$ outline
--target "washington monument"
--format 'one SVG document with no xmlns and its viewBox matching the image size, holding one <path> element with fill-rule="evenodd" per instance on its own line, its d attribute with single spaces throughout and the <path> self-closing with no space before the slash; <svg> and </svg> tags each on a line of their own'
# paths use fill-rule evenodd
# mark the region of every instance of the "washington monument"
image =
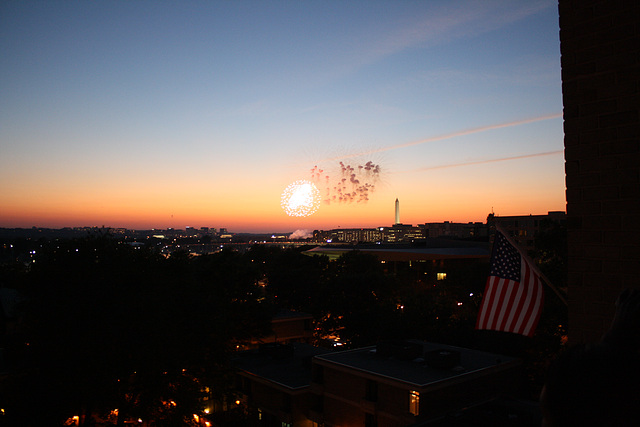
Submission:
<svg viewBox="0 0 640 427">
<path fill-rule="evenodd" d="M 400 224 L 400 219 L 399 206 L 399 202 L 398 198 L 396 198 L 395 203 L 395 223 L 393 224 Z"/>
</svg>

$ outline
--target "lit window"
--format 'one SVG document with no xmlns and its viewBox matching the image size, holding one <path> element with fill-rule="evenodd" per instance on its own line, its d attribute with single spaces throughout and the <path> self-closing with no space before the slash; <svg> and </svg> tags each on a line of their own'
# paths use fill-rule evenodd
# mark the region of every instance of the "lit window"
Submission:
<svg viewBox="0 0 640 427">
<path fill-rule="evenodd" d="M 437 273 L 437 280 L 445 280 L 447 275 L 446 273 Z"/>
<path fill-rule="evenodd" d="M 415 416 L 419 415 L 419 392 L 417 391 L 413 391 L 413 390 L 409 392 L 409 412 Z"/>
</svg>

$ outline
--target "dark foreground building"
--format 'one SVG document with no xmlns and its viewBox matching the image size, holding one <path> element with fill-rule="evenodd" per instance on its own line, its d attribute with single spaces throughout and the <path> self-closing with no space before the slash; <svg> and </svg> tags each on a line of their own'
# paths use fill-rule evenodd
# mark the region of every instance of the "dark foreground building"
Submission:
<svg viewBox="0 0 640 427">
<path fill-rule="evenodd" d="M 453 413 L 460 413 L 467 408 L 513 394 L 520 384 L 520 360 L 495 354 L 440 344 L 417 341 L 380 342 L 377 346 L 337 352 L 332 352 L 305 344 L 271 345 L 258 350 L 239 353 L 237 361 L 243 403 L 256 409 L 258 418 L 267 426 L 376 426 L 381 427 L 422 425 L 439 421 Z"/>
<path fill-rule="evenodd" d="M 593 342 L 599 340 L 610 324 L 615 309 L 614 302 L 622 289 L 640 286 L 640 165 L 640 79 L 640 2 L 632 0 L 559 0 L 562 79 L 564 115 L 566 187 L 569 259 L 569 339 L 573 342 Z"/>
</svg>

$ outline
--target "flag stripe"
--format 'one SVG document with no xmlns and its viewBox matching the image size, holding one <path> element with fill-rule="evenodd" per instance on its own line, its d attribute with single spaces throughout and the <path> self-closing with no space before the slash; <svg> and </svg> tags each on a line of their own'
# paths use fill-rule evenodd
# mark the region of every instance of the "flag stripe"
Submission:
<svg viewBox="0 0 640 427">
<path fill-rule="evenodd" d="M 524 335 L 528 335 L 526 332 L 527 328 L 526 327 L 529 319 L 533 310 L 535 302 L 535 297 L 537 293 L 535 283 L 528 287 L 527 291 L 528 290 L 526 302 L 525 306 L 516 325 L 516 332 Z M 523 266 L 523 277 L 530 279 L 529 273 L 525 263 Z"/>
<path fill-rule="evenodd" d="M 529 274 L 534 294 L 534 299 L 529 311 L 525 317 L 527 323 L 523 323 L 524 329 L 522 333 L 530 337 L 533 333 L 537 324 L 537 320 L 539 317 L 542 300 L 543 296 L 542 291 L 542 286 L 538 278 L 527 263 L 528 276 Z"/>
<path fill-rule="evenodd" d="M 500 231 L 496 231 L 492 257 L 490 274 L 487 279 L 485 291 L 476 323 L 476 329 L 486 329 L 510 332 L 531 336 L 535 332 L 540 316 L 543 300 L 543 290 L 541 281 L 536 272 L 519 250 Z"/>
<path fill-rule="evenodd" d="M 526 286 L 526 295 L 524 299 L 524 303 L 521 311 L 518 312 L 518 316 L 517 321 L 514 327 L 514 332 L 517 333 L 522 334 L 523 324 L 532 307 L 533 303 L 534 291 L 534 286 Z M 528 278 L 528 275 L 525 275 L 524 278 Z"/>
<path fill-rule="evenodd" d="M 513 292 L 514 285 L 510 284 L 505 286 L 504 297 L 501 302 L 501 306 L 499 311 L 500 313 L 496 319 L 495 328 L 497 329 L 501 329 L 503 322 L 505 314 L 510 306 L 508 305 L 511 300 L 511 295 Z"/>
<path fill-rule="evenodd" d="M 494 314 L 496 306 L 497 307 L 501 291 L 503 287 L 503 280 L 495 277 L 490 277 L 489 280 L 491 293 L 489 298 L 485 307 L 485 318 L 483 324 L 487 327 L 491 324 Z"/>
<path fill-rule="evenodd" d="M 532 273 L 526 263 L 523 266 L 523 277 L 530 281 L 530 285 L 528 288 L 528 292 L 525 310 L 521 314 L 516 325 L 516 333 L 526 335 L 528 336 L 532 334 L 530 322 L 535 316 L 535 311 L 538 301 L 539 303 L 538 286 L 539 284 L 535 277 L 532 277 Z"/>
<path fill-rule="evenodd" d="M 486 325 L 488 313 L 489 312 L 488 308 L 493 304 L 492 300 L 494 295 L 494 290 L 493 277 L 489 276 L 487 279 L 483 299 L 481 303 L 481 307 L 477 321 L 476 328 L 479 329 L 486 329 Z"/>
<path fill-rule="evenodd" d="M 540 318 L 544 301 L 544 295 L 543 288 L 541 283 L 539 283 L 539 289 L 538 291 L 540 295 L 536 302 L 537 306 L 534 311 L 534 315 L 531 320 L 532 320 L 531 329 L 527 336 L 532 336 L 536 329 Z"/>
<path fill-rule="evenodd" d="M 505 325 L 504 330 L 507 331 L 513 332 L 515 324 L 517 320 L 517 313 L 521 312 L 524 301 L 523 295 L 526 287 L 518 285 L 518 289 L 511 309 L 509 317 Z"/>
<path fill-rule="evenodd" d="M 494 303 L 490 306 L 490 315 L 487 323 L 492 329 L 494 324 L 495 326 L 496 313 L 503 304 L 504 298 L 504 294 L 509 286 L 508 281 L 501 279 L 500 280 L 494 281 L 495 291 Z"/>
<path fill-rule="evenodd" d="M 495 328 L 502 331 L 505 327 L 506 321 L 511 315 L 513 311 L 514 304 L 515 298 L 521 286 L 516 282 L 511 281 L 504 303 L 501 309 L 501 313 L 496 324 Z"/>
</svg>

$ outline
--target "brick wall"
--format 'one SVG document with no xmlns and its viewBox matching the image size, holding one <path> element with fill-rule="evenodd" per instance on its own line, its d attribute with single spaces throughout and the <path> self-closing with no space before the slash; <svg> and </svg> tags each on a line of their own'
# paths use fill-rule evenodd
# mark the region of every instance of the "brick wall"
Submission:
<svg viewBox="0 0 640 427">
<path fill-rule="evenodd" d="M 559 0 L 563 104 L 564 114 L 567 216 L 569 251 L 569 337 L 572 342 L 591 342 L 599 340 L 611 321 L 616 297 L 625 287 L 640 287 L 640 96 L 639 92 L 640 70 L 640 3 L 636 0 Z"/>
</svg>

